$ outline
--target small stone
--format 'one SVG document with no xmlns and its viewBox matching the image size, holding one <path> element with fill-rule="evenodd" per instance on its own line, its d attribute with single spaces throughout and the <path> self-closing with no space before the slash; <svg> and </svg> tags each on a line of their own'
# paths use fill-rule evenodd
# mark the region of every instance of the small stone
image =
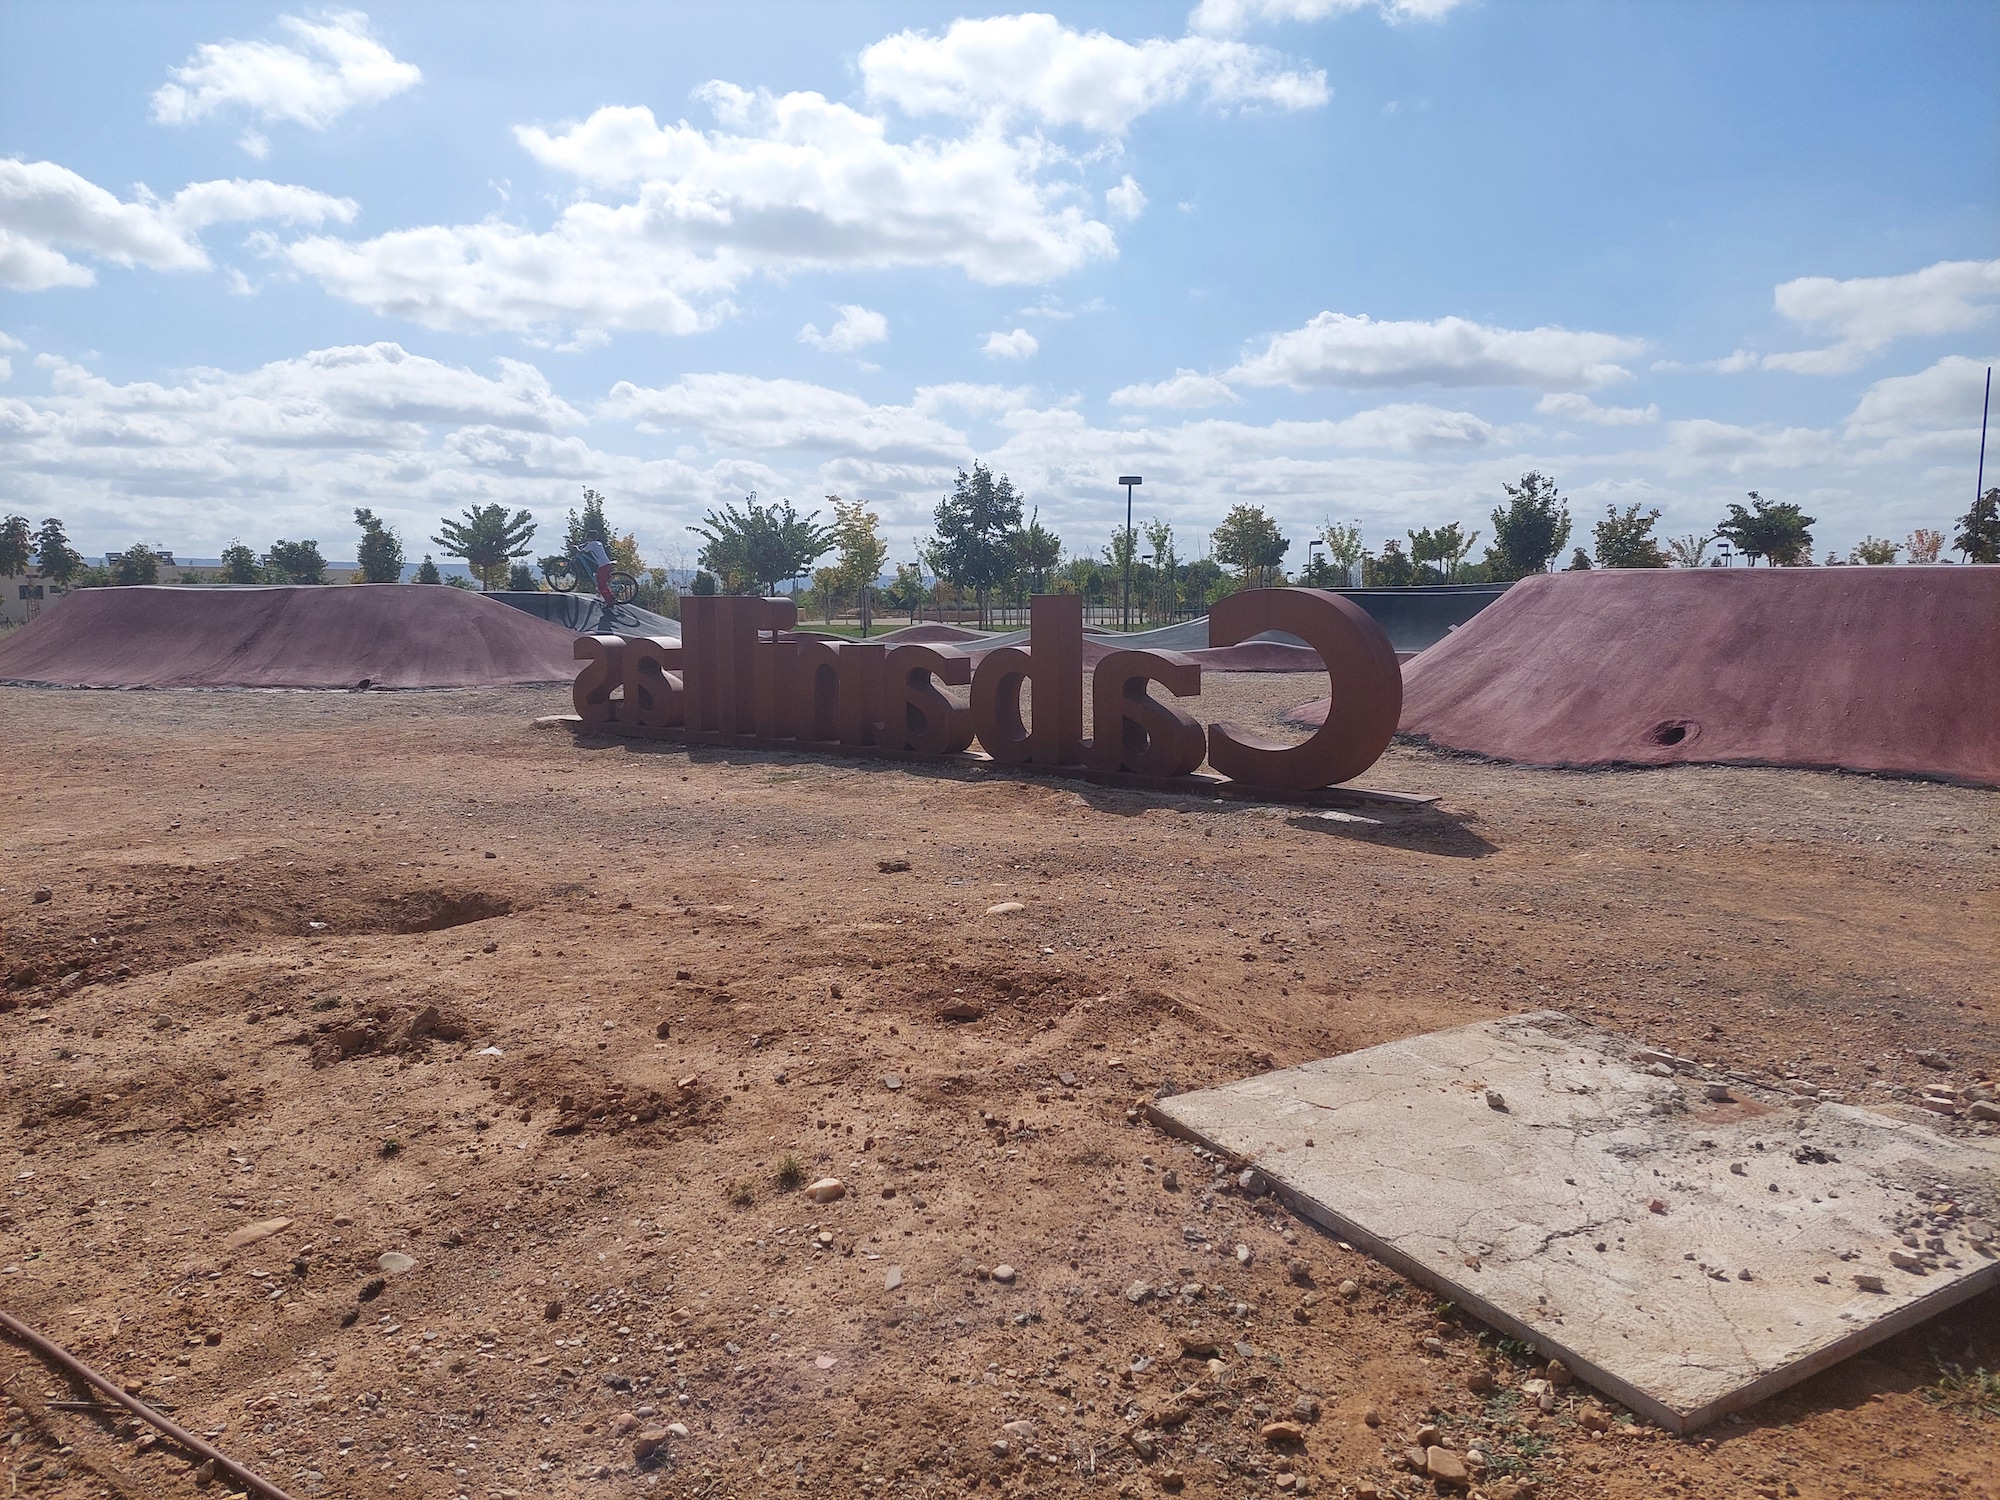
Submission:
<svg viewBox="0 0 2000 1500">
<path fill-rule="evenodd" d="M 1473 1393 L 1482 1394 L 1494 1390 L 1495 1380 L 1493 1373 L 1484 1367 L 1475 1367 L 1466 1375 L 1466 1388 Z"/>
<path fill-rule="evenodd" d="M 1966 1107 L 1966 1114 L 1970 1119 L 1985 1121 L 2000 1121 L 2000 1104 L 1988 1099 L 1976 1099 Z"/>
<path fill-rule="evenodd" d="M 1951 1064 L 1937 1049 L 1925 1049 L 1915 1052 L 1914 1057 L 1917 1062 L 1926 1067 L 1942 1071 L 1949 1070 Z M 41 899 L 41 893 L 38 893 L 37 899 Z"/>
<path fill-rule="evenodd" d="M 1179 1191 L 1179 1180 L 1177 1170 L 1169 1169 L 1162 1174 L 1161 1184 L 1164 1190 L 1171 1191 Z"/>
<path fill-rule="evenodd" d="M 1558 1388 L 1566 1387 L 1572 1384 L 1574 1377 L 1568 1367 L 1560 1359 L 1552 1359 L 1546 1368 L 1545 1376 L 1551 1385 Z"/>
<path fill-rule="evenodd" d="M 1125 1441 L 1142 1460 L 1150 1462 L 1157 1454 L 1157 1446 L 1151 1434 L 1139 1427 L 1125 1433 Z"/>
<path fill-rule="evenodd" d="M 1013 1419 L 1002 1424 L 1002 1429 L 1009 1437 L 1025 1443 L 1033 1443 L 1036 1437 L 1036 1430 L 1032 1423 L 1024 1419 Z"/>
<path fill-rule="evenodd" d="M 885 1088 L 891 1091 L 900 1091 L 904 1085 L 904 1080 L 899 1074 L 891 1073 L 884 1076 L 882 1081 Z"/>
<path fill-rule="evenodd" d="M 1747 1176 L 1747 1168 L 1745 1164 L 1741 1162 L 1732 1162 L 1729 1166 L 1729 1170 L 1732 1175 L 1743 1176 Z"/>
<path fill-rule="evenodd" d="M 1351 1301 L 1358 1297 L 1360 1289 L 1358 1282 L 1349 1278 L 1339 1283 L 1338 1294 L 1345 1300 Z"/>
<path fill-rule="evenodd" d="M 1011 1446 L 1007 1439 L 995 1439 L 991 1446 L 991 1453 L 998 1458 L 1006 1458 L 1010 1454 Z"/>
<path fill-rule="evenodd" d="M 418 1263 L 413 1257 L 401 1252 L 389 1251 L 378 1257 L 377 1265 L 385 1274 L 394 1275 L 405 1273 L 415 1268 Z"/>
<path fill-rule="evenodd" d="M 241 1226 L 226 1237 L 225 1244 L 228 1248 L 237 1249 L 254 1245 L 290 1227 L 294 1221 L 288 1217 L 258 1221 Z"/>
<path fill-rule="evenodd" d="M 1264 1175 L 1253 1168 L 1246 1168 L 1238 1175 L 1237 1182 L 1239 1187 L 1248 1197 L 1258 1197 L 1268 1191 L 1269 1184 Z"/>
<path fill-rule="evenodd" d="M 1734 1097 L 1728 1087 L 1721 1083 L 1709 1083 L 1704 1088 L 1704 1098 L 1711 1102 L 1723 1103 L 1732 1102 Z"/>
<path fill-rule="evenodd" d="M 216 1461 L 212 1458 L 204 1460 L 194 1471 L 192 1477 L 195 1484 L 199 1487 L 205 1487 L 213 1481 L 217 1468 Z"/>
<path fill-rule="evenodd" d="M 1310 1265 L 1302 1259 L 1293 1258 L 1287 1261 L 1286 1266 L 1287 1275 L 1293 1283 L 1303 1286 L 1312 1284 L 1312 1274 Z"/>
<path fill-rule="evenodd" d="M 1426 1423 L 1418 1426 L 1414 1436 L 1416 1447 L 1421 1451 L 1439 1443 L 1441 1435 L 1440 1429 L 1434 1424 Z"/>
<path fill-rule="evenodd" d="M 904 1283 L 904 1274 L 902 1266 L 890 1266 L 885 1274 L 885 1291 L 893 1292 L 901 1288 Z"/>
<path fill-rule="evenodd" d="M 1662 1200 L 1656 1198 L 1649 1201 L 1648 1206 L 1649 1211 L 1655 1214 L 1665 1215 L 1668 1211 L 1666 1203 Z"/>
<path fill-rule="evenodd" d="M 652 1458 L 668 1441 L 669 1435 L 665 1428 L 654 1428 L 646 1430 L 633 1440 L 632 1447 L 633 1456 L 636 1461 L 643 1463 Z"/>
<path fill-rule="evenodd" d="M 1239 1243 L 1234 1250 L 1234 1256 L 1239 1265 L 1248 1267 L 1252 1262 L 1254 1254 L 1248 1245 Z"/>
<path fill-rule="evenodd" d="M 1489 1109 L 1499 1112 L 1508 1112 L 1508 1106 L 1501 1092 L 1489 1089 L 1484 1092 L 1485 1101 Z"/>
<path fill-rule="evenodd" d="M 815 1181 L 805 1189 L 805 1195 L 815 1202 L 823 1204 L 833 1202 L 844 1196 L 846 1192 L 845 1184 L 839 1178 L 827 1177 Z"/>
<path fill-rule="evenodd" d="M 617 1436 L 622 1436 L 636 1429 L 640 1424 L 640 1420 L 636 1415 L 629 1413 L 622 1413 L 613 1420 L 611 1429 L 613 1434 Z"/>
<path fill-rule="evenodd" d="M 667 1039 L 670 1034 L 670 1020 L 663 1019 L 657 1023 L 655 1030 L 656 1037 L 660 1039 Z"/>
<path fill-rule="evenodd" d="M 993 1267 L 991 1274 L 993 1280 L 1003 1285 L 1012 1285 L 1017 1278 L 1018 1273 L 1015 1268 L 1005 1263 Z"/>
<path fill-rule="evenodd" d="M 983 1018 L 986 1013 L 984 1007 L 972 1001 L 957 1000 L 945 1004 L 938 1013 L 941 1020 L 957 1022 L 975 1021 Z"/>
<path fill-rule="evenodd" d="M 1383 1419 L 1382 1415 L 1378 1408 L 1371 1404 L 1365 1407 L 1361 1414 L 1361 1419 L 1364 1425 L 1372 1429 L 1380 1426 Z"/>
<path fill-rule="evenodd" d="M 1924 1273 L 1925 1267 L 1920 1257 L 1898 1249 L 1890 1249 L 1888 1257 L 1891 1264 L 1900 1269 L 1919 1274 Z"/>
<path fill-rule="evenodd" d="M 561 1301 L 552 1299 L 545 1304 L 543 1311 L 543 1318 L 548 1321 L 557 1321 L 561 1318 L 563 1311 L 563 1305 Z"/>
<path fill-rule="evenodd" d="M 1469 1472 L 1466 1465 L 1459 1455 L 1441 1447 L 1431 1446 L 1425 1451 L 1425 1472 L 1434 1482 L 1460 1488 L 1466 1487 L 1469 1483 Z"/>
<path fill-rule="evenodd" d="M 1857 1273 L 1851 1277 L 1858 1290 L 1873 1293 L 1886 1293 L 1886 1286 L 1883 1278 L 1879 1274 Z"/>
<path fill-rule="evenodd" d="M 988 907 L 984 913 L 988 916 L 1006 915 L 1022 911 L 1026 908 L 1023 903 L 1016 901 L 1004 901 Z"/>
<path fill-rule="evenodd" d="M 1154 1298 L 1155 1290 L 1152 1284 L 1144 1280 L 1136 1280 L 1129 1285 L 1124 1294 L 1127 1301 L 1135 1305 L 1142 1304 Z"/>
<path fill-rule="evenodd" d="M 1294 1419 L 1302 1424 L 1316 1422 L 1321 1414 L 1321 1404 L 1317 1397 L 1307 1394 L 1302 1394 L 1295 1401 L 1293 1409 Z"/>
<path fill-rule="evenodd" d="M 1304 1442 L 1306 1435 L 1305 1428 L 1299 1422 L 1286 1420 L 1275 1420 L 1264 1423 L 1260 1429 L 1261 1440 L 1273 1445 Z"/>
<path fill-rule="evenodd" d="M 43 904 L 52 901 L 52 890 L 47 887 L 38 887 L 33 892 L 31 898 L 31 904 Z"/>
<path fill-rule="evenodd" d="M 899 858 L 887 858 L 878 860 L 878 871 L 882 873 L 901 873 L 910 871 L 912 867 L 910 860 Z"/>
</svg>

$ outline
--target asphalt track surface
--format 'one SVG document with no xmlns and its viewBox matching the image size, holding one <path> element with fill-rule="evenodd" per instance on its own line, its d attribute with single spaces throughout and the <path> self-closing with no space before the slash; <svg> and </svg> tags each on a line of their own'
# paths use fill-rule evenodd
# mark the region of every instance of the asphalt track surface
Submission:
<svg viewBox="0 0 2000 1500">
<path fill-rule="evenodd" d="M 1517 583 L 1502 601 L 1407 666 L 1400 733 L 1443 747 L 1527 765 L 1577 767 L 1719 764 L 1772 765 L 1935 777 L 1981 786 L 2000 786 L 2000 566 L 1925 566 L 1601 571 L 1544 575 Z M 1323 721 L 1324 699 L 1286 716 L 1303 727 Z"/>
<path fill-rule="evenodd" d="M 30 624 L 0 638 L 0 682 L 54 687 L 183 688 L 407 689 L 510 686 L 569 681 L 576 673 L 571 632 L 467 591 L 446 586 L 386 584 L 279 587 L 133 587 L 74 590 Z"/>
</svg>

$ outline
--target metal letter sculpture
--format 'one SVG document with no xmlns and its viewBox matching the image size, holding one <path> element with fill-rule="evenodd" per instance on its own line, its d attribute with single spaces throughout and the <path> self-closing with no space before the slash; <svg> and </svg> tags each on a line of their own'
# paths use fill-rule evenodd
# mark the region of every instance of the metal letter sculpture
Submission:
<svg viewBox="0 0 2000 1500">
<path fill-rule="evenodd" d="M 797 635 L 795 604 L 779 597 L 688 596 L 683 599 L 683 640 L 591 634 L 575 641 L 575 656 L 586 663 L 572 689 L 580 728 L 619 735 L 869 752 L 887 756 L 965 756 L 975 739 L 990 761 L 1076 775 L 1135 777 L 1158 783 L 1243 787 L 1281 793 L 1310 791 L 1350 780 L 1374 764 L 1393 736 L 1403 701 L 1400 670 L 1387 637 L 1367 613 L 1330 591 L 1287 588 L 1234 593 L 1211 607 L 1209 630 L 1213 646 L 1235 645 L 1264 630 L 1290 632 L 1318 652 L 1328 674 L 1331 706 L 1323 726 L 1300 745 L 1277 744 L 1225 723 L 1204 728 L 1185 710 L 1150 693 L 1154 683 L 1176 698 L 1199 697 L 1201 666 L 1189 656 L 1165 651 L 1112 650 L 1094 670 L 1091 693 L 1093 738 L 1085 738 L 1082 604 L 1078 596 L 1046 595 L 1032 599 L 1030 643 L 977 653 L 957 648 L 827 640 Z M 943 687 L 970 687 L 970 706 L 958 705 Z M 1220 776 L 1196 773 L 1205 758 Z"/>
</svg>

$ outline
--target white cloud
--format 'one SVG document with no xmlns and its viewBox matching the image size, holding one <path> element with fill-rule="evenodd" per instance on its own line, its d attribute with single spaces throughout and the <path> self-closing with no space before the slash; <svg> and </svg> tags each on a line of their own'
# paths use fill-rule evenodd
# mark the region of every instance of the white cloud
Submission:
<svg viewBox="0 0 2000 1500">
<path fill-rule="evenodd" d="M 951 266 L 988 285 L 1045 281 L 1117 252 L 1110 227 L 1087 217 L 1047 173 L 1066 159 L 1041 144 L 980 131 L 959 139 L 891 143 L 881 121 L 808 92 L 772 97 L 717 83 L 702 90 L 724 128 L 705 133 L 684 123 L 662 127 L 648 108 L 607 107 L 559 133 L 522 126 L 516 138 L 540 163 L 631 196 L 615 205 L 586 199 L 570 203 L 546 232 L 494 219 L 475 224 L 412 228 L 357 242 L 318 236 L 285 247 L 287 261 L 351 302 L 438 328 L 537 332 L 568 328 L 689 333 L 712 326 L 733 311 L 728 295 L 751 275 L 816 269 L 877 270 L 916 265 Z"/>
<path fill-rule="evenodd" d="M 1603 426 L 1643 425 L 1657 421 L 1659 413 L 1656 403 L 1642 407 L 1600 407 L 1588 397 L 1578 393 L 1549 393 L 1537 402 L 1535 409 L 1539 414 L 1586 422 Z"/>
<path fill-rule="evenodd" d="M 1977 450 L 1986 369 L 1995 361 L 1950 355 L 1917 373 L 1878 380 L 1868 387 L 1845 422 L 1844 435 L 1855 444 L 1872 445 L 1869 457 L 1894 460 L 1947 456 L 1958 458 Z"/>
<path fill-rule="evenodd" d="M 1256 23 L 1317 21 L 1336 14 L 1345 14 L 1372 7 L 1392 22 L 1411 20 L 1438 21 L 1466 0 L 1202 0 L 1190 17 L 1190 28 L 1209 34 L 1233 35 Z"/>
<path fill-rule="evenodd" d="M 990 358 L 1003 359 L 1025 359 L 1033 356 L 1039 350 L 1039 341 L 1024 328 L 1017 328 L 1009 332 L 994 331 L 990 333 L 981 351 Z"/>
<path fill-rule="evenodd" d="M 1840 456 L 1834 434 L 1829 430 L 1798 427 L 1747 426 L 1706 419 L 1672 421 L 1666 428 L 1669 459 L 1695 460 L 1703 465 L 1721 467 L 1734 474 L 1755 473 L 1772 469 L 1789 469 L 1828 462 Z"/>
<path fill-rule="evenodd" d="M 128 203 L 56 163 L 0 159 L 0 286 L 26 291 L 93 284 L 94 272 L 68 259 L 63 250 L 79 251 L 98 260 L 165 271 L 207 270 L 212 263 L 197 237 L 198 231 L 215 223 L 266 220 L 314 224 L 352 219 L 357 205 L 312 190 L 258 180 L 233 179 L 191 184 L 163 203 L 141 189 L 139 200 Z"/>
<path fill-rule="evenodd" d="M 1757 361 L 1762 367 L 1804 374 L 1843 374 L 1858 368 L 1891 343 L 1902 338 L 1948 335 L 1982 326 L 2000 310 L 2000 260 L 1941 262 L 1907 275 L 1839 280 L 1827 277 L 1801 277 L 1778 285 L 1773 296 L 1777 312 L 1796 324 L 1836 335 L 1836 342 L 1824 348 L 1768 354 Z"/>
<path fill-rule="evenodd" d="M 319 22 L 286 16 L 279 21 L 294 43 L 228 41 L 202 44 L 185 66 L 172 70 L 173 81 L 161 86 L 152 97 L 153 118 L 163 124 L 187 124 L 224 109 L 239 107 L 263 121 L 290 121 L 321 131 L 352 108 L 379 103 L 416 85 L 423 75 L 415 65 L 399 60 L 371 33 L 364 13 L 332 12 Z M 262 158 L 269 142 L 255 131 L 246 131 L 241 143 L 251 155 Z"/>
<path fill-rule="evenodd" d="M 0 331 L 0 383 L 11 379 L 12 367 L 11 361 L 7 356 L 8 352 L 19 350 L 25 347 L 20 341 Z"/>
<path fill-rule="evenodd" d="M 1129 222 L 1137 219 L 1143 212 L 1148 200 L 1137 181 L 1128 173 L 1117 186 L 1107 191 L 1105 195 L 1107 206 L 1114 216 Z"/>
<path fill-rule="evenodd" d="M 893 457 L 936 464 L 967 450 L 965 435 L 917 407 L 873 406 L 858 397 L 808 382 L 721 373 L 689 374 L 670 386 L 651 388 L 620 381 L 597 410 L 599 415 L 641 424 L 641 430 L 690 429 L 719 445 L 769 452 L 798 450 Z"/>
<path fill-rule="evenodd" d="M 1107 399 L 1111 405 L 1144 408 L 1196 409 L 1240 402 L 1240 398 L 1224 381 L 1186 369 L 1178 369 L 1171 378 L 1150 384 L 1134 384 L 1114 390 Z"/>
<path fill-rule="evenodd" d="M 839 306 L 839 317 L 830 331 L 822 335 L 816 325 L 808 324 L 798 334 L 799 341 L 831 353 L 848 353 L 886 340 L 888 336 L 888 323 L 885 315 L 860 305 L 850 304 Z"/>
<path fill-rule="evenodd" d="M 1243 361 L 1225 377 L 1231 381 L 1256 385 L 1379 387 L 1430 385 L 1447 387 L 1520 386 L 1550 391 L 1596 388 L 1631 376 L 1618 362 L 1644 350 L 1644 340 L 1546 326 L 1530 330 L 1497 329 L 1452 316 L 1429 321 L 1376 321 L 1367 316 L 1322 312 L 1301 328 L 1273 336 L 1264 351 Z"/>
<path fill-rule="evenodd" d="M 1290 69 L 1271 50 L 1207 36 L 1127 42 L 1101 31 L 1077 32 L 1046 13 L 957 20 L 941 36 L 907 30 L 863 49 L 859 61 L 868 98 L 893 104 L 910 114 L 942 114 L 1000 122 L 1021 118 L 1049 127 L 1074 126 L 1108 135 L 1122 134 L 1139 115 L 1197 94 L 1216 105 L 1266 105 L 1288 110 L 1319 107 L 1329 98 L 1323 71 Z"/>
</svg>

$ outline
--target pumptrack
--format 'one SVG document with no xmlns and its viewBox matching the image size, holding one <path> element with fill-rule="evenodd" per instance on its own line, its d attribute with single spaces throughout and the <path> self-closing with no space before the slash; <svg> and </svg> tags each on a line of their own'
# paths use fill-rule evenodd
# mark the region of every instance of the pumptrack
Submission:
<svg viewBox="0 0 2000 1500">
<path fill-rule="evenodd" d="M 1531 577 L 1406 666 L 1401 734 L 1441 747 L 1529 765 L 1561 767 L 1757 764 L 1930 777 L 2000 787 L 2000 566 L 1941 566 L 1584 571 Z M 1325 699 L 1290 711 L 1294 725 L 1316 725 L 1328 710 Z"/>
<path fill-rule="evenodd" d="M 463 590 L 445 586 L 387 584 L 236 588 L 136 587 L 75 590 L 31 623 L 0 638 L 0 683 L 73 688 L 300 689 L 407 689 L 505 686 L 563 682 L 573 677 L 572 632 Z"/>
</svg>

